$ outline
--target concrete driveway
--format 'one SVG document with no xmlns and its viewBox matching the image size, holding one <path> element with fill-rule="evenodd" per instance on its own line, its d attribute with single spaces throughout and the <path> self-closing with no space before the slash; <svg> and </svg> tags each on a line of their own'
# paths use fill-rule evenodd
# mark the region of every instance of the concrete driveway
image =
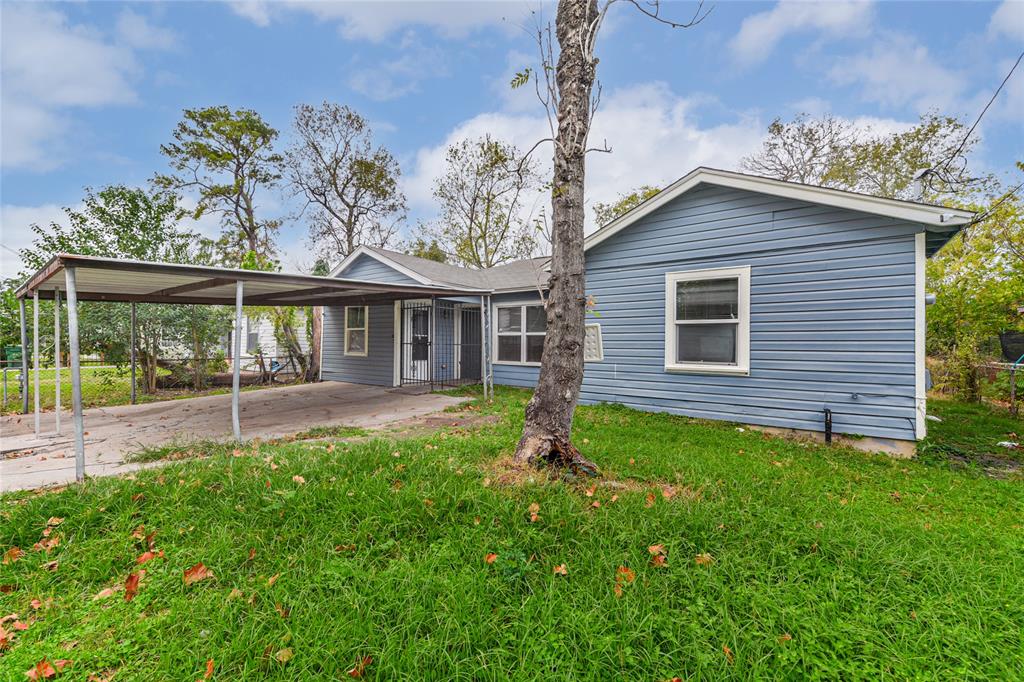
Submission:
<svg viewBox="0 0 1024 682">
<path fill-rule="evenodd" d="M 314 426 L 343 425 L 371 428 L 440 411 L 449 406 L 461 403 L 465 399 L 420 392 L 337 382 L 311 384 L 243 392 L 240 397 L 242 435 L 244 439 L 282 437 L 300 432 Z M 231 440 L 231 396 L 227 394 L 136 405 L 87 409 L 84 413 L 86 470 L 88 476 L 115 475 L 146 466 L 123 461 L 126 454 L 148 447 L 201 440 Z M 0 417 L 0 492 L 74 482 L 75 466 L 71 414 L 64 412 L 62 419 L 62 436 L 54 436 L 54 414 L 42 414 L 40 437 L 35 439 L 33 414 Z"/>
</svg>

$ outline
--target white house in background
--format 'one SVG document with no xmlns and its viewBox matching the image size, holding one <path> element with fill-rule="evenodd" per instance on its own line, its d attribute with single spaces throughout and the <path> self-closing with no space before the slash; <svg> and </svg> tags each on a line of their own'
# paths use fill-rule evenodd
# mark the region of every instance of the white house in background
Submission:
<svg viewBox="0 0 1024 682">
<path fill-rule="evenodd" d="M 283 343 L 279 343 L 276 336 L 273 321 L 265 316 L 246 316 L 243 324 L 243 330 L 241 362 L 243 372 L 258 369 L 257 350 L 268 364 L 275 361 L 283 365 L 287 364 L 288 356 L 287 349 Z M 309 353 L 309 344 L 306 333 L 306 320 L 304 310 L 296 310 L 296 329 L 299 339 L 299 345 L 304 353 Z M 232 330 L 225 335 L 222 347 L 226 357 L 229 361 L 233 356 L 233 347 Z"/>
</svg>

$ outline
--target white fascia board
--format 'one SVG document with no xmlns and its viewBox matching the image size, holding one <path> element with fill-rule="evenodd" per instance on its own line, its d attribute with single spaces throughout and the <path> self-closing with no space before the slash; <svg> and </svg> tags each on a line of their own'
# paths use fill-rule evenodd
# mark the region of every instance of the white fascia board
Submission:
<svg viewBox="0 0 1024 682">
<path fill-rule="evenodd" d="M 400 273 L 409 277 L 422 284 L 430 286 L 447 287 L 455 285 L 436 282 L 370 249 L 363 245 L 361 245 L 341 262 L 330 274 L 331 277 L 336 277 L 361 256 L 365 255 L 395 270 Z"/>
<path fill-rule="evenodd" d="M 585 250 L 597 245 L 625 228 L 702 183 L 748 191 L 878 215 L 925 225 L 955 228 L 970 222 L 976 216 L 973 212 L 957 209 L 879 197 L 720 170 L 700 167 L 694 170 L 653 197 L 587 237 L 584 242 Z"/>
</svg>

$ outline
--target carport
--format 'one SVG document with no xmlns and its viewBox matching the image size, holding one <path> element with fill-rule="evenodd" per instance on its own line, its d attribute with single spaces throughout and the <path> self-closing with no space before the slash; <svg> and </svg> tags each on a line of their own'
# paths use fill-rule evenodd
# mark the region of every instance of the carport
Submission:
<svg viewBox="0 0 1024 682">
<path fill-rule="evenodd" d="M 243 306 L 345 306 L 378 304 L 410 299 L 434 299 L 440 297 L 479 297 L 482 312 L 489 310 L 490 291 L 452 287 L 405 284 L 397 285 L 360 280 L 182 264 L 162 263 L 66 254 L 59 254 L 15 291 L 20 305 L 21 340 L 23 351 L 28 349 L 26 299 L 33 298 L 33 354 L 35 390 L 35 435 L 40 429 L 39 374 L 39 300 L 54 300 L 54 312 L 57 407 L 55 430 L 60 432 L 60 362 L 61 298 L 66 301 L 72 392 L 72 406 L 77 480 L 83 480 L 85 472 L 84 433 L 79 340 L 78 301 L 131 303 L 131 374 L 133 396 L 135 391 L 136 352 L 135 305 L 139 303 L 221 305 L 235 307 L 235 322 L 233 335 L 232 430 L 236 440 L 242 441 L 239 408 Z M 491 389 L 489 344 L 484 340 L 481 356 L 481 373 L 485 394 Z M 22 412 L 28 413 L 28 352 L 22 352 L 23 399 Z M 481 314 L 481 337 L 486 340 L 487 315 Z"/>
</svg>

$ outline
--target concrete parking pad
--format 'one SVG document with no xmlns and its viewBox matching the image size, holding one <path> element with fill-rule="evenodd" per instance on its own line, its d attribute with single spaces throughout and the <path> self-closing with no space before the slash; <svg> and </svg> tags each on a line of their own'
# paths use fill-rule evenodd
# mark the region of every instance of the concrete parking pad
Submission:
<svg viewBox="0 0 1024 682">
<path fill-rule="evenodd" d="M 337 382 L 320 383 L 243 392 L 240 396 L 242 434 L 245 439 L 282 437 L 298 433 L 314 426 L 339 425 L 373 428 L 440 411 L 466 399 L 429 393 Z M 85 426 L 86 473 L 90 476 L 116 475 L 146 466 L 123 461 L 126 454 L 148 447 L 205 440 L 231 440 L 231 396 L 226 394 L 137 405 L 87 409 L 84 416 Z M 54 436 L 54 413 L 42 414 L 40 439 L 34 438 L 32 414 L 0 418 L 0 491 L 28 489 L 74 482 L 75 466 L 71 418 L 66 412 L 62 420 L 62 436 Z"/>
</svg>

